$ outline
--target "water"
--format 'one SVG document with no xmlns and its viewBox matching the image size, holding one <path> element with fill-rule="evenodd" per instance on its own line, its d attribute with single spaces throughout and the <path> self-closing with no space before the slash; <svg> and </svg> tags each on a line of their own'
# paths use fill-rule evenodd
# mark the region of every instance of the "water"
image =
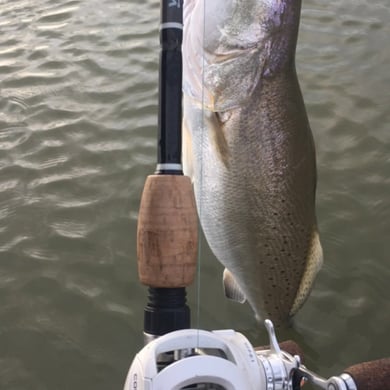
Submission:
<svg viewBox="0 0 390 390">
<path fill-rule="evenodd" d="M 157 77 L 159 1 L 134 2 L 116 0 L 110 1 L 0 0 L 0 388 L 9 390 L 82 389 L 117 389 L 122 387 L 131 360 L 142 344 L 142 313 L 147 290 L 138 283 L 136 264 L 136 222 L 140 196 L 146 176 L 154 171 L 156 147 Z M 352 0 L 336 1 L 304 0 L 297 59 L 299 75 L 317 147 L 318 175 L 317 210 L 325 258 L 325 263 L 309 300 L 296 317 L 294 328 L 283 332 L 279 338 L 293 338 L 303 346 L 308 366 L 327 377 L 352 364 L 389 355 L 390 297 L 389 279 L 390 227 L 390 84 L 389 11 L 388 0 Z M 191 287 L 189 294 L 195 324 L 207 329 L 231 327 L 242 331 L 256 344 L 265 343 L 264 331 L 258 327 L 248 306 L 231 303 L 224 299 L 220 285 L 221 268 L 214 260 L 206 244 L 202 241 L 202 275 L 200 281 L 200 318 L 196 314 L 197 290 Z"/>
</svg>

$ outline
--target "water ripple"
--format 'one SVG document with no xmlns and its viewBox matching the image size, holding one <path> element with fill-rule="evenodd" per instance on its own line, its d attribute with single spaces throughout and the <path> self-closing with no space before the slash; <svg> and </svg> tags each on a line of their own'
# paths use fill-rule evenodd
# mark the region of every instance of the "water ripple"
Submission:
<svg viewBox="0 0 390 390">
<path fill-rule="evenodd" d="M 60 222 L 53 223 L 52 222 L 51 227 L 58 235 L 65 237 L 74 238 L 82 238 L 86 236 L 89 230 L 88 224 L 86 223 L 82 223 L 74 221 L 62 221 Z"/>
<path fill-rule="evenodd" d="M 130 358 L 141 344 L 142 316 L 145 294 L 137 279 L 136 258 L 136 223 L 141 192 L 146 176 L 154 171 L 156 159 L 159 1 L 155 0 L 130 3 L 126 0 L 110 1 L 0 0 L 0 388 L 44 389 L 121 388 Z M 297 319 L 292 338 L 301 333 L 310 355 L 323 373 L 331 375 L 356 361 L 384 356 L 388 313 L 376 307 L 385 307 L 388 290 L 388 239 L 390 212 L 388 196 L 390 183 L 389 81 L 388 63 L 389 8 L 386 0 L 367 1 L 308 0 L 304 2 L 297 54 L 297 67 L 316 144 L 319 176 L 317 198 L 318 219 L 325 256 L 325 263 L 312 295 Z M 206 266 L 203 295 L 215 297 L 204 301 L 201 308 L 210 327 L 252 319 L 249 308 L 226 303 L 213 281 L 220 272 L 210 253 L 203 251 Z M 334 360 L 334 351 L 345 345 L 332 367 L 322 363 Z"/>
</svg>

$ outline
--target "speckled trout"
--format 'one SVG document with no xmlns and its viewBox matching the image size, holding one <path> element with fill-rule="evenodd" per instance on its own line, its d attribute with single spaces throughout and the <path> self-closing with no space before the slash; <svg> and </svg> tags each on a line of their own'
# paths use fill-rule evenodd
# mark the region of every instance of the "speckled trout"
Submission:
<svg viewBox="0 0 390 390">
<path fill-rule="evenodd" d="M 305 302 L 322 262 L 322 251 L 318 235 L 315 210 L 316 170 L 314 143 L 295 69 L 295 54 L 299 25 L 301 0 L 186 0 L 184 12 L 183 65 L 184 116 L 183 125 L 183 162 L 185 174 L 192 176 L 201 224 L 208 242 L 217 259 L 226 267 L 223 277 L 226 297 L 242 302 L 247 300 L 259 319 L 269 318 L 278 324 L 287 322 Z"/>
</svg>

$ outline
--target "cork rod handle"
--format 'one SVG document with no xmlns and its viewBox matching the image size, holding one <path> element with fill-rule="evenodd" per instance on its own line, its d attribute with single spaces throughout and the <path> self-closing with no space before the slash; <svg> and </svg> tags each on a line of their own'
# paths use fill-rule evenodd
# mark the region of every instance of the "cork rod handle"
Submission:
<svg viewBox="0 0 390 390">
<path fill-rule="evenodd" d="M 159 288 L 172 288 L 185 287 L 191 284 L 196 273 L 198 230 L 196 206 L 191 182 L 189 177 L 180 175 L 150 175 L 147 179 L 143 191 L 139 213 L 137 231 L 137 247 L 138 269 L 140 281 L 147 286 Z"/>
</svg>

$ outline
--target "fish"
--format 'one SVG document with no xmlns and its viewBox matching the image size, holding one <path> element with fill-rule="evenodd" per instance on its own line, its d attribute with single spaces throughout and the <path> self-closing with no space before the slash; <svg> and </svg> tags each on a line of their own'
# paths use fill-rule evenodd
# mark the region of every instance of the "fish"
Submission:
<svg viewBox="0 0 390 390">
<path fill-rule="evenodd" d="M 295 57 L 301 10 L 301 0 L 186 0 L 184 4 L 183 61 L 183 132 L 182 159 L 184 173 L 192 178 L 200 222 L 207 241 L 214 255 L 224 265 L 223 280 L 225 295 L 229 298 L 241 302 L 248 301 L 259 321 L 269 318 L 277 325 L 288 323 L 306 301 L 323 261 L 323 253 L 319 237 L 315 208 L 315 197 L 317 180 L 315 146 L 296 71 Z"/>
</svg>

